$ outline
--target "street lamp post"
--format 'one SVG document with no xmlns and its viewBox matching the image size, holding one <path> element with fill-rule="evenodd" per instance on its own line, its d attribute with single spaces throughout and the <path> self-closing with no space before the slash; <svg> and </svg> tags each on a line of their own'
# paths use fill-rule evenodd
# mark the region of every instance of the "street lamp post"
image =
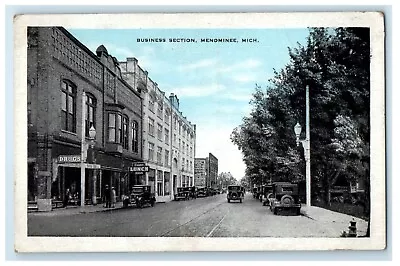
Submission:
<svg viewBox="0 0 400 266">
<path fill-rule="evenodd" d="M 91 157 L 91 163 L 95 164 L 96 163 L 95 158 L 94 150 L 96 134 L 96 131 L 93 125 L 92 124 L 89 130 L 89 141 Z M 92 192 L 92 204 L 95 205 L 97 204 L 96 187 L 96 171 L 94 168 L 92 171 L 92 185 L 93 183 L 91 194 Z"/>
<path fill-rule="evenodd" d="M 306 89 L 306 137 L 304 140 L 300 140 L 300 134 L 302 129 L 300 124 L 298 123 L 295 125 L 294 129 L 296 137 L 296 142 L 298 147 L 301 142 L 304 150 L 304 155 L 306 163 L 306 203 L 307 207 L 311 207 L 311 176 L 310 155 L 310 126 L 309 115 L 310 117 L 309 110 L 309 87 L 307 84 Z"/>
</svg>

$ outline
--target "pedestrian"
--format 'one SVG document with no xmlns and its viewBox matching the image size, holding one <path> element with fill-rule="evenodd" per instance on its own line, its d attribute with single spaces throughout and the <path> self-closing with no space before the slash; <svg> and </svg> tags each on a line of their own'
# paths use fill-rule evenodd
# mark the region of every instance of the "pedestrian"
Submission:
<svg viewBox="0 0 400 266">
<path fill-rule="evenodd" d="M 104 191 L 104 199 L 105 205 L 103 206 L 107 208 L 111 207 L 110 200 L 111 200 L 110 197 L 111 195 L 110 194 L 111 192 L 108 185 L 106 183 Z"/>
<path fill-rule="evenodd" d="M 67 188 L 64 196 L 63 202 L 63 206 L 66 207 L 67 207 L 69 201 L 71 196 L 69 188 Z"/>
<path fill-rule="evenodd" d="M 116 194 L 115 187 L 112 187 L 111 192 L 111 204 L 112 208 L 115 208 L 116 198 Z"/>
</svg>

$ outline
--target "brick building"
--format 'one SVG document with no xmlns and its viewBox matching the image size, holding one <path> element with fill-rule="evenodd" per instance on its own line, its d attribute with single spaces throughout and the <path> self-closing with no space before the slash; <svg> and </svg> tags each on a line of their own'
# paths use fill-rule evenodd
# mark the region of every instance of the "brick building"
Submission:
<svg viewBox="0 0 400 266">
<path fill-rule="evenodd" d="M 139 92 L 122 78 L 118 61 L 108 53 L 104 46 L 99 46 L 95 54 L 88 49 L 63 28 L 57 27 L 28 27 L 27 68 L 28 118 L 28 201 L 37 201 L 39 208 L 49 209 L 52 200 L 63 200 L 67 189 L 78 199 L 82 198 L 81 192 L 84 191 L 85 202 L 89 204 L 99 202 L 106 184 L 115 187 L 118 198 L 127 191 L 130 186 L 138 182 L 128 170 L 135 162 L 142 162 L 142 100 Z M 92 126 L 97 132 L 94 140 L 89 140 L 89 130 Z"/>
<path fill-rule="evenodd" d="M 147 72 L 140 67 L 136 58 L 130 57 L 124 62 L 119 63 L 121 67 L 122 75 L 126 82 L 139 91 L 143 100 L 143 160 L 149 167 L 149 172 L 147 172 L 141 181 L 144 184 L 150 184 L 157 197 L 157 201 L 171 200 L 176 192 L 176 187 L 193 185 L 194 173 L 194 162 L 196 143 L 196 126 L 189 121 L 182 113 L 179 109 L 179 101 L 178 96 L 172 93 L 167 97 L 163 91 L 159 89 L 158 84 L 149 77 Z"/>
<path fill-rule="evenodd" d="M 209 153 L 209 156 L 205 158 L 195 158 L 195 185 L 198 186 L 205 186 L 215 188 L 217 187 L 218 169 L 218 159 L 211 153 Z"/>
</svg>

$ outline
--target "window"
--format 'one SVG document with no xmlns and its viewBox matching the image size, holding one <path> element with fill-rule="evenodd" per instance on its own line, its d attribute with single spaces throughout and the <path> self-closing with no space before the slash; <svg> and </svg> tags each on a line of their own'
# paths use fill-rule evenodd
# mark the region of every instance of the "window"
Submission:
<svg viewBox="0 0 400 266">
<path fill-rule="evenodd" d="M 108 118 L 108 141 L 111 142 L 116 142 L 116 114 L 114 113 L 109 113 Z"/>
<path fill-rule="evenodd" d="M 85 134 L 88 138 L 89 136 L 89 130 L 92 125 L 95 129 L 96 127 L 96 121 L 95 117 L 96 111 L 96 100 L 93 95 L 92 95 L 88 93 L 86 95 L 86 110 L 85 129 Z"/>
<path fill-rule="evenodd" d="M 160 141 L 162 141 L 162 134 L 163 128 L 161 124 L 157 124 L 158 128 L 157 136 Z"/>
<path fill-rule="evenodd" d="M 174 145 L 176 145 L 176 134 L 174 134 Z"/>
<path fill-rule="evenodd" d="M 182 158 L 182 170 L 186 169 L 185 168 L 185 160 L 186 159 Z"/>
<path fill-rule="evenodd" d="M 148 156 L 149 154 L 148 158 L 150 161 L 154 161 L 154 144 L 149 142 L 148 145 Z"/>
<path fill-rule="evenodd" d="M 150 119 L 149 117 L 148 126 L 149 135 L 154 136 L 154 121 L 151 117 Z"/>
<path fill-rule="evenodd" d="M 185 154 L 185 143 L 183 140 L 182 145 L 182 154 Z"/>
<path fill-rule="evenodd" d="M 186 147 L 186 151 L 189 156 L 189 144 L 187 144 Z"/>
<path fill-rule="evenodd" d="M 179 123 L 179 135 L 181 135 L 181 129 L 182 127 Z"/>
<path fill-rule="evenodd" d="M 76 133 L 76 87 L 69 82 L 63 80 L 62 85 L 62 102 L 61 106 L 62 112 L 62 119 L 61 123 L 62 125 L 62 129 L 67 131 Z"/>
<path fill-rule="evenodd" d="M 179 139 L 178 142 L 178 148 L 180 151 L 181 147 L 181 139 Z"/>
<path fill-rule="evenodd" d="M 169 115 L 167 111 L 164 113 L 164 120 L 166 124 L 169 124 Z"/>
<path fill-rule="evenodd" d="M 174 129 L 177 130 L 177 119 L 175 116 L 174 121 Z"/>
<path fill-rule="evenodd" d="M 138 123 L 135 121 L 133 121 L 132 124 L 132 151 L 137 153 L 138 151 Z"/>
<path fill-rule="evenodd" d="M 193 169 L 193 165 L 191 160 L 190 162 L 190 171 L 194 170 Z"/>
<path fill-rule="evenodd" d="M 129 120 L 127 116 L 125 114 L 122 118 L 122 142 L 121 142 L 124 149 L 129 149 L 128 134 L 129 134 L 128 131 Z"/>
<path fill-rule="evenodd" d="M 169 151 L 167 150 L 165 150 L 165 166 L 169 166 Z"/>
<path fill-rule="evenodd" d="M 118 143 L 122 143 L 122 118 L 120 114 L 119 113 L 116 117 L 117 124 L 116 125 L 117 130 L 117 134 L 116 138 Z"/>
<path fill-rule="evenodd" d="M 162 103 L 158 103 L 157 106 L 158 106 L 157 111 L 157 115 L 161 120 L 163 117 L 163 108 Z"/>
<path fill-rule="evenodd" d="M 189 160 L 186 160 L 186 169 L 189 170 Z"/>
<path fill-rule="evenodd" d="M 165 128 L 164 136 L 164 140 L 167 145 L 169 145 L 169 130 Z"/>
<path fill-rule="evenodd" d="M 157 147 L 157 163 L 162 164 L 162 147 Z"/>
<path fill-rule="evenodd" d="M 193 149 L 194 148 L 190 147 L 190 157 L 194 156 L 193 155 L 192 152 L 193 154 Z"/>
<path fill-rule="evenodd" d="M 150 99 L 149 102 L 149 109 L 153 114 L 154 112 L 154 101 Z"/>
</svg>

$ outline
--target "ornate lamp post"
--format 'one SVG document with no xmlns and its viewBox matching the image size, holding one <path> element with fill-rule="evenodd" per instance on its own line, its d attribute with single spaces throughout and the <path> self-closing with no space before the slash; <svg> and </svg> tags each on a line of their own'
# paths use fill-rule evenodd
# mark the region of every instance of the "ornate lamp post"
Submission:
<svg viewBox="0 0 400 266">
<path fill-rule="evenodd" d="M 306 203 L 307 207 L 311 207 L 311 177 L 310 156 L 310 131 L 309 110 L 309 87 L 307 84 L 306 89 L 306 137 L 304 140 L 300 140 L 300 136 L 302 128 L 300 124 L 298 123 L 294 126 L 294 130 L 296 137 L 296 141 L 298 147 L 301 142 L 304 150 L 304 155 L 306 163 Z"/>
<path fill-rule="evenodd" d="M 96 131 L 93 125 L 92 124 L 89 130 L 89 141 L 90 159 L 91 159 L 90 163 L 96 163 L 95 158 L 94 147 L 95 145 Z M 92 169 L 93 174 L 92 175 L 92 204 L 95 205 L 97 204 L 96 189 L 96 170 L 94 169 Z"/>
</svg>

